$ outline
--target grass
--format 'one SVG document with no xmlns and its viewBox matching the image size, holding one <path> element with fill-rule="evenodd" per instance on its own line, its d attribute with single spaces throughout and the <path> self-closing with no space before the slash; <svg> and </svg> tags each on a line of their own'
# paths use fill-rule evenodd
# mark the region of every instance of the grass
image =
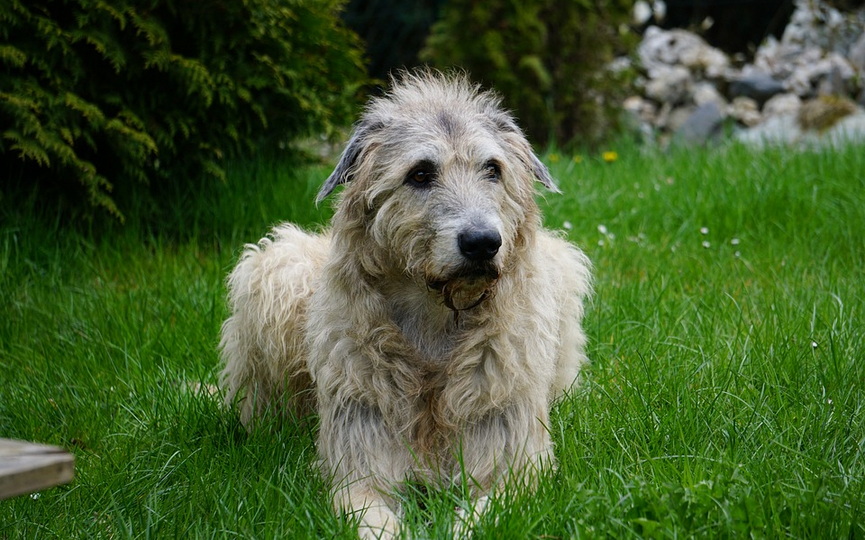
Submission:
<svg viewBox="0 0 865 540">
<path fill-rule="evenodd" d="M 543 197 L 547 226 L 564 228 L 595 264 L 596 293 L 586 321 L 593 364 L 585 385 L 555 407 L 551 427 L 560 467 L 532 494 L 515 486 L 491 502 L 491 511 L 475 528 L 475 538 L 732 537 L 862 538 L 865 533 L 865 326 L 865 153 L 855 148 L 828 153 L 754 152 L 738 147 L 657 155 L 625 147 L 610 164 L 598 156 L 548 158 L 565 194 Z M 218 331 L 225 314 L 223 279 L 244 242 L 257 240 L 272 223 L 287 219 L 310 225 L 325 222 L 328 213 L 309 202 L 328 170 L 310 166 L 294 173 L 280 163 L 238 164 L 226 185 L 206 190 L 198 202 L 175 193 L 158 223 L 131 215 L 128 226 L 63 227 L 38 201 L 2 208 L 0 232 L 0 436 L 62 445 L 76 455 L 76 480 L 70 485 L 0 502 L 0 538 L 69 537 L 151 538 L 192 537 L 352 537 L 352 524 L 331 514 L 325 485 L 315 471 L 314 423 L 267 425 L 247 435 L 233 414 L 193 387 L 216 382 Z M 411 490 L 404 493 L 407 524 L 416 537 L 446 538 L 460 492 Z"/>
</svg>

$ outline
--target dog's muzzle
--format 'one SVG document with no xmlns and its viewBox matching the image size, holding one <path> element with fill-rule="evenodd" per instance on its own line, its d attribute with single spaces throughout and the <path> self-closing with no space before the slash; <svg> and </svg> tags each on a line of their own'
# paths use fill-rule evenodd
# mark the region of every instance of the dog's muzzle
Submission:
<svg viewBox="0 0 865 540">
<path fill-rule="evenodd" d="M 455 312 L 465 311 L 476 307 L 486 300 L 492 293 L 494 287 L 500 275 L 499 268 L 489 259 L 481 262 L 463 266 L 458 272 L 447 279 L 433 280 L 427 282 L 428 287 L 440 293 L 445 306 Z"/>
<path fill-rule="evenodd" d="M 495 228 L 475 226 L 464 230 L 457 235 L 456 243 L 463 262 L 446 274 L 427 279 L 427 286 L 441 294 L 444 305 L 456 313 L 474 308 L 484 302 L 491 294 L 496 283 L 500 276 L 500 268 L 496 258 L 502 245 L 502 237 Z"/>
<path fill-rule="evenodd" d="M 485 301 L 492 293 L 497 278 L 492 278 L 491 280 L 483 281 L 483 287 L 472 287 L 464 288 L 458 280 L 432 282 L 428 284 L 430 288 L 438 291 L 442 296 L 444 305 L 456 315 L 460 312 L 470 310 L 476 307 Z"/>
</svg>

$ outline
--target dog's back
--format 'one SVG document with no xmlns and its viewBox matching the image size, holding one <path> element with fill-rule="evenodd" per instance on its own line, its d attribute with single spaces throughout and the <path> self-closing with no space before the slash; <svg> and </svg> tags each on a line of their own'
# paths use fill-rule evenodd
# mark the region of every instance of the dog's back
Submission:
<svg viewBox="0 0 865 540">
<path fill-rule="evenodd" d="M 329 252 L 330 236 L 309 234 L 290 224 L 282 224 L 257 244 L 248 244 L 237 265 L 228 278 L 228 298 L 231 315 L 223 325 L 220 346 L 225 367 L 221 374 L 221 385 L 226 391 L 226 402 L 236 402 L 241 409 L 241 419 L 245 425 L 266 406 L 276 406 L 276 413 L 304 415 L 312 410 L 314 395 L 307 367 L 307 356 L 304 335 L 308 302 Z"/>
</svg>

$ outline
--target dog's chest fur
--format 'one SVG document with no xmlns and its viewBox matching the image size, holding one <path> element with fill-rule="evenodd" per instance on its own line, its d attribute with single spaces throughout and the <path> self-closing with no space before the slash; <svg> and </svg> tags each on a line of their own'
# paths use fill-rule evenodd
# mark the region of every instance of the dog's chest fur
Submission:
<svg viewBox="0 0 865 540">
<path fill-rule="evenodd" d="M 407 343 L 416 349 L 419 357 L 429 364 L 441 364 L 447 362 L 451 355 L 459 332 L 458 321 L 451 310 L 445 307 L 440 299 L 414 283 L 404 283 L 397 286 L 392 286 L 385 292 L 390 308 L 390 317 L 399 328 Z M 426 309 L 417 309 L 421 305 Z"/>
<path fill-rule="evenodd" d="M 405 427 L 415 450 L 430 458 L 436 459 L 444 457 L 452 451 L 453 439 L 460 427 L 460 421 L 444 412 L 447 387 L 458 382 L 454 374 L 454 367 L 459 361 L 459 341 L 466 330 L 464 326 L 472 323 L 467 313 L 456 317 L 455 312 L 445 307 L 439 297 L 414 283 L 404 283 L 398 286 L 393 281 L 384 293 L 390 300 L 390 317 L 400 330 L 405 343 L 415 350 L 414 364 L 401 367 L 412 372 L 413 385 L 409 388 L 400 388 L 394 390 L 408 393 L 415 407 Z"/>
</svg>

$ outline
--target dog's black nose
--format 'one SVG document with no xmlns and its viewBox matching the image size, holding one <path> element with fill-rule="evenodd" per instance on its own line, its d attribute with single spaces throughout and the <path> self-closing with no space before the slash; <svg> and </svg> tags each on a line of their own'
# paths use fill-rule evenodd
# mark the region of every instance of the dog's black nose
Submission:
<svg viewBox="0 0 865 540">
<path fill-rule="evenodd" d="M 461 252 L 468 260 L 475 262 L 481 262 L 490 260 L 495 256 L 501 246 L 502 242 L 500 234 L 494 230 L 488 229 L 486 230 L 474 230 L 463 232 L 458 235 L 458 245 Z"/>
</svg>

